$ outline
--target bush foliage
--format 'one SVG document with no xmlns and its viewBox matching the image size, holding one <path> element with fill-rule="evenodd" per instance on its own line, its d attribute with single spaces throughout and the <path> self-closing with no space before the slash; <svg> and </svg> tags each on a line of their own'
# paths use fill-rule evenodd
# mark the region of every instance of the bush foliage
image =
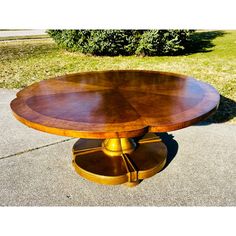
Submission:
<svg viewBox="0 0 236 236">
<path fill-rule="evenodd" d="M 52 37 L 59 46 L 71 51 L 78 51 L 85 54 L 114 56 L 119 55 L 141 55 L 145 56 L 166 55 L 174 55 L 183 53 L 186 49 L 192 30 L 48 30 L 48 34 Z"/>
</svg>

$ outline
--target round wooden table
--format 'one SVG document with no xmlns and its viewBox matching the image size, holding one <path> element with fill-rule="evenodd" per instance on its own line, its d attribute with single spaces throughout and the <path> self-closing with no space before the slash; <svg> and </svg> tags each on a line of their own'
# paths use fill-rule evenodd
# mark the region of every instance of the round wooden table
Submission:
<svg viewBox="0 0 236 236">
<path fill-rule="evenodd" d="M 153 133 L 158 132 L 165 132 L 179 129 L 189 126 L 206 118 L 216 111 L 220 97 L 217 91 L 210 85 L 190 77 L 172 73 L 138 70 L 119 70 L 115 71 L 106 71 L 88 72 L 65 75 L 35 83 L 17 93 L 17 97 L 11 103 L 11 108 L 15 116 L 19 121 L 32 128 L 54 134 L 80 138 L 73 146 L 73 166 L 80 175 L 89 180 L 104 184 L 125 184 L 129 186 L 134 186 L 144 179 L 152 176 L 158 172 L 165 166 L 167 155 L 167 148 L 160 138 Z"/>
</svg>

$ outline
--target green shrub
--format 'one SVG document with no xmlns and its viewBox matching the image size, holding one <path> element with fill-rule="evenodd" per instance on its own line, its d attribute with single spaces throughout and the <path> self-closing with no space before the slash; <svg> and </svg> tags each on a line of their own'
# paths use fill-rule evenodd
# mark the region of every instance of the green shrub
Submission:
<svg viewBox="0 0 236 236">
<path fill-rule="evenodd" d="M 191 32 L 190 30 L 48 30 L 48 34 L 52 37 L 59 46 L 68 50 L 73 51 L 78 51 L 82 53 L 96 55 L 106 55 L 110 56 L 123 55 L 146 55 L 150 56 L 159 55 L 172 55 L 180 53 L 184 51 L 186 47 L 188 40 L 189 36 Z"/>
<path fill-rule="evenodd" d="M 136 50 L 136 54 L 147 55 L 151 56 L 160 55 L 173 55 L 183 53 L 186 48 L 191 31 L 187 30 L 149 30 L 145 32 L 144 32 L 139 42 L 139 44 Z"/>
<path fill-rule="evenodd" d="M 92 30 L 90 36 L 87 46 L 86 47 L 87 52 L 94 55 L 107 55 L 111 56 L 120 55 L 129 55 L 134 54 L 135 51 L 137 46 L 138 41 L 135 36 L 139 34 L 138 31 L 126 30 Z"/>
<path fill-rule="evenodd" d="M 67 49 L 71 51 L 79 51 L 83 53 L 87 53 L 86 49 L 88 44 L 88 39 L 90 38 L 90 34 L 91 34 L 90 30 L 48 30 L 47 32 L 55 41 L 60 47 Z"/>
</svg>

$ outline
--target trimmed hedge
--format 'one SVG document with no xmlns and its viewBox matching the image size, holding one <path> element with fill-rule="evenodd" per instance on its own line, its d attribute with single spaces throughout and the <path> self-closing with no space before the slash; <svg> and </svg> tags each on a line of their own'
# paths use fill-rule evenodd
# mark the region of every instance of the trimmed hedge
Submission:
<svg viewBox="0 0 236 236">
<path fill-rule="evenodd" d="M 159 55 L 176 55 L 185 52 L 192 30 L 47 30 L 48 34 L 52 37 L 59 46 L 70 51 L 77 51 L 85 54 L 89 54 L 101 56 L 134 55 L 152 56 Z"/>
</svg>

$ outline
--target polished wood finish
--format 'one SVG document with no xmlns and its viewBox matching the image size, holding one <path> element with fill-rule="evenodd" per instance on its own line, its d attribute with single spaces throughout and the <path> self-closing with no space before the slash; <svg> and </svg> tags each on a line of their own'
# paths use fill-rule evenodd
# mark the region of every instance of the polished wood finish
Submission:
<svg viewBox="0 0 236 236">
<path fill-rule="evenodd" d="M 166 146 L 159 137 L 154 134 L 149 133 L 137 142 L 137 146 L 135 151 L 126 154 L 125 152 L 118 155 L 114 155 L 108 156 L 102 147 L 102 140 L 94 139 L 89 140 L 81 139 L 76 142 L 73 148 L 73 165 L 77 173 L 89 180 L 102 184 L 116 185 L 119 184 L 125 184 L 130 187 L 136 186 L 141 180 L 151 177 L 163 169 L 167 158 L 167 150 Z"/>
<path fill-rule="evenodd" d="M 190 77 L 171 73 L 151 71 L 139 71 L 132 70 L 128 71 L 112 71 L 88 72 L 66 75 L 42 81 L 34 84 L 17 93 L 17 98 L 11 102 L 11 107 L 16 118 L 27 126 L 46 132 L 66 136 L 85 138 L 120 138 L 135 137 L 150 132 L 165 132 L 186 127 L 206 118 L 216 110 L 219 102 L 219 94 L 213 87 L 207 84 Z"/>
<path fill-rule="evenodd" d="M 165 132 L 183 128 L 191 125 L 208 117 L 217 109 L 220 97 L 218 93 L 212 86 L 190 77 L 171 73 L 152 71 L 121 70 L 115 71 L 86 72 L 61 76 L 36 83 L 18 92 L 17 97 L 10 103 L 13 113 L 17 119 L 29 127 L 46 132 L 66 136 L 82 138 L 73 146 L 73 164 L 77 172 L 82 176 L 97 183 L 108 184 L 125 184 L 129 186 L 135 186 L 143 179 L 151 177 L 162 169 L 166 163 L 167 151 L 165 144 L 158 138 L 145 133 L 152 132 Z M 131 138 L 143 136 L 148 135 L 137 143 Z"/>
</svg>

